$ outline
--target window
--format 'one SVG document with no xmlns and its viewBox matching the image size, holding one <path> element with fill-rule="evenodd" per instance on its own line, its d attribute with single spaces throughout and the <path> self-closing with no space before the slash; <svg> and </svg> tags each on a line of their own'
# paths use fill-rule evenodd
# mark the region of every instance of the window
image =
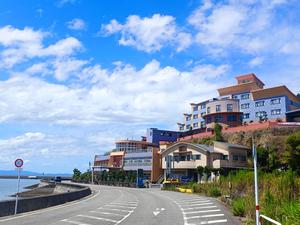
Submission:
<svg viewBox="0 0 300 225">
<path fill-rule="evenodd" d="M 201 117 L 202 117 L 207 113 L 203 112 L 201 113 Z"/>
<path fill-rule="evenodd" d="M 245 104 L 241 104 L 241 109 L 246 109 L 250 107 L 250 103 L 243 103 Z"/>
<path fill-rule="evenodd" d="M 261 117 L 266 116 L 266 112 L 264 111 L 260 111 L 255 113 L 256 117 Z"/>
<path fill-rule="evenodd" d="M 221 115 L 216 115 L 215 118 L 215 122 L 222 122 L 223 118 Z"/>
<path fill-rule="evenodd" d="M 198 106 L 194 106 L 193 109 L 193 111 L 198 111 Z"/>
<path fill-rule="evenodd" d="M 190 121 L 191 119 L 191 117 L 190 116 L 186 116 L 186 121 Z"/>
<path fill-rule="evenodd" d="M 246 156 L 242 156 L 240 157 L 241 161 L 246 161 Z"/>
<path fill-rule="evenodd" d="M 193 119 L 197 119 L 198 118 L 198 114 L 194 114 L 196 115 L 193 115 Z"/>
<path fill-rule="evenodd" d="M 233 159 L 234 161 L 238 161 L 238 155 L 233 155 Z"/>
<path fill-rule="evenodd" d="M 190 129 L 192 127 L 190 125 L 186 125 L 186 129 Z"/>
<path fill-rule="evenodd" d="M 179 161 L 179 156 L 174 156 L 174 161 L 178 161 L 177 162 Z"/>
<path fill-rule="evenodd" d="M 271 99 L 271 105 L 280 104 L 281 103 L 281 99 L 279 98 L 274 98 L 276 99 Z"/>
<path fill-rule="evenodd" d="M 186 161 L 190 161 L 191 159 L 191 155 L 187 155 L 186 157 Z"/>
<path fill-rule="evenodd" d="M 201 128 L 205 128 L 206 126 L 205 121 L 201 121 Z"/>
<path fill-rule="evenodd" d="M 228 160 L 228 155 L 222 155 L 222 158 L 220 159 L 224 160 Z"/>
<path fill-rule="evenodd" d="M 198 123 L 193 123 L 193 127 L 196 128 L 198 127 Z"/>
<path fill-rule="evenodd" d="M 264 101 L 257 101 L 259 102 L 255 102 L 255 106 L 258 107 L 264 106 Z"/>
<path fill-rule="evenodd" d="M 180 161 L 186 161 L 186 156 L 185 155 L 181 155 L 180 157 Z"/>
<path fill-rule="evenodd" d="M 274 109 L 276 110 L 271 110 L 271 115 L 280 115 L 281 113 L 281 109 Z"/>
<path fill-rule="evenodd" d="M 179 130 L 180 128 L 180 131 L 184 130 L 184 126 L 180 126 Z"/>
<path fill-rule="evenodd" d="M 210 107 L 207 107 L 207 114 L 211 113 L 210 112 Z"/>
<path fill-rule="evenodd" d="M 221 112 L 221 105 L 216 105 L 216 112 Z"/>
<path fill-rule="evenodd" d="M 195 155 L 195 159 L 198 160 L 202 159 L 201 158 L 201 155 L 197 154 L 199 155 Z"/>
<path fill-rule="evenodd" d="M 248 94 L 242 94 L 241 97 L 242 100 L 249 99 L 250 95 Z"/>
<path fill-rule="evenodd" d="M 233 105 L 231 104 L 227 104 L 227 112 L 232 112 L 233 110 Z"/>
<path fill-rule="evenodd" d="M 227 121 L 230 122 L 235 122 L 237 119 L 236 115 L 228 115 L 227 117 Z"/>
<path fill-rule="evenodd" d="M 209 115 L 207 118 L 207 123 L 211 123 L 211 117 Z"/>
<path fill-rule="evenodd" d="M 246 113 L 244 114 L 243 115 L 244 120 L 245 119 L 249 119 L 250 117 L 250 113 Z"/>
<path fill-rule="evenodd" d="M 238 95 L 233 95 L 232 98 L 234 99 L 238 99 Z"/>
<path fill-rule="evenodd" d="M 201 109 L 205 109 L 206 107 L 206 105 L 205 104 L 201 104 Z"/>
</svg>

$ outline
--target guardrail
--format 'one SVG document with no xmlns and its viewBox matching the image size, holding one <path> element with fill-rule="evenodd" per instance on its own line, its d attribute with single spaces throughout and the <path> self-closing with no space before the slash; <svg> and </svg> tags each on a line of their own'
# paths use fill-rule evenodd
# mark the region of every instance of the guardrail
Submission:
<svg viewBox="0 0 300 225">
<path fill-rule="evenodd" d="M 266 216 L 261 214 L 260 217 L 276 225 L 283 225 L 281 223 L 274 220 Z"/>
</svg>

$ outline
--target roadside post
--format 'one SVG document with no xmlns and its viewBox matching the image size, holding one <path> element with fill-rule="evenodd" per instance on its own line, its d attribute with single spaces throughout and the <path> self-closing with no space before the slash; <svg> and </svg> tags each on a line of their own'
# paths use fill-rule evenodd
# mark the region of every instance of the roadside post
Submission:
<svg viewBox="0 0 300 225">
<path fill-rule="evenodd" d="M 252 137 L 252 145 L 253 159 L 254 173 L 255 191 L 255 200 L 256 218 L 256 225 L 260 225 L 260 214 L 259 209 L 260 211 L 259 200 L 258 185 L 258 181 L 257 164 L 257 153 L 255 144 L 254 137 Z"/>
<path fill-rule="evenodd" d="M 15 210 L 14 214 L 16 215 L 17 214 L 18 200 L 19 195 L 20 181 L 20 175 L 22 168 L 23 164 L 23 160 L 21 159 L 16 159 L 14 163 L 17 171 L 18 171 L 18 175 L 17 188 L 16 199 L 15 206 Z"/>
</svg>

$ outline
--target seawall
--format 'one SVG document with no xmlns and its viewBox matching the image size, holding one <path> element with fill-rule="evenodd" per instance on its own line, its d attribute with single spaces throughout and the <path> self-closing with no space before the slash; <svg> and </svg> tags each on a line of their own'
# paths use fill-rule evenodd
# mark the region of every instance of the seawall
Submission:
<svg viewBox="0 0 300 225">
<path fill-rule="evenodd" d="M 55 193 L 36 197 L 24 198 L 19 199 L 18 204 L 18 209 L 17 213 L 22 213 L 54 206 L 68 202 L 80 199 L 87 196 L 91 194 L 91 191 L 89 187 L 73 184 L 67 184 L 61 183 L 56 186 L 63 188 L 62 186 L 73 189 L 71 191 L 63 193 Z M 0 217 L 5 216 L 13 215 L 15 206 L 15 200 L 10 200 L 6 201 L 0 201 Z"/>
</svg>

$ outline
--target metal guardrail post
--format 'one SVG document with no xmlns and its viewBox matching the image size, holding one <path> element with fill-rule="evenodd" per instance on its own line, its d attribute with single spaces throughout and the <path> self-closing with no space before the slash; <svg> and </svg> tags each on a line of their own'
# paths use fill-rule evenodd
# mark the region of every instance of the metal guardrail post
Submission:
<svg viewBox="0 0 300 225">
<path fill-rule="evenodd" d="M 274 220 L 264 215 L 260 215 L 260 217 L 276 225 L 283 225 L 281 223 Z"/>
</svg>

